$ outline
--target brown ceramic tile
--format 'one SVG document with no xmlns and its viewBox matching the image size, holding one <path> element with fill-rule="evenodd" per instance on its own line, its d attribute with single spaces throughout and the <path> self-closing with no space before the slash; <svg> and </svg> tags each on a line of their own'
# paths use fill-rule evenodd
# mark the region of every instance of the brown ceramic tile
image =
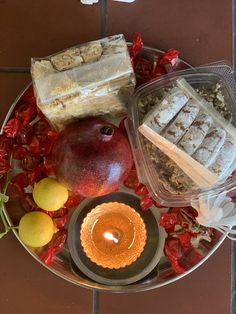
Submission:
<svg viewBox="0 0 236 314">
<path fill-rule="evenodd" d="M 26 66 L 30 64 L 30 58 L 33 56 L 45 56 L 76 44 L 99 38 L 100 36 L 100 5 L 89 6 L 81 4 L 79 0 L 44 0 L 36 1 L 26 0 L 20 1 L 0 0 L 0 66 Z"/>
<path fill-rule="evenodd" d="M 134 30 L 142 33 L 145 44 L 161 49 L 165 50 L 172 47 L 179 49 L 183 58 L 195 65 L 203 64 L 224 59 L 231 61 L 232 56 L 231 51 L 232 43 L 231 0 L 218 0 L 214 1 L 208 0 L 201 1 L 197 0 L 183 0 L 179 1 L 173 0 L 137 0 L 131 4 L 108 1 L 108 26 L 109 34 L 124 33 L 128 41 L 131 40 Z"/>
<path fill-rule="evenodd" d="M 173 0 L 138 0 L 133 4 L 128 5 L 114 2 L 108 0 L 109 26 L 109 34 L 124 33 L 129 40 L 133 31 L 140 31 L 143 35 L 146 44 L 163 49 L 174 47 L 180 50 L 184 58 L 194 64 L 200 64 L 222 59 L 231 59 L 231 0 L 204 1 L 192 0 L 177 1 Z M 100 37 L 100 6 L 83 6 L 76 0 L 43 0 L 39 1 L 25 0 L 20 1 L 0 0 L 0 66 L 29 66 L 30 56 L 43 56 L 75 44 Z M 157 314 L 180 314 L 222 314 L 229 313 L 230 299 L 230 242 L 225 242 L 219 250 L 200 268 L 187 277 L 171 285 L 152 291 L 143 293 L 123 295 L 102 294 L 101 303 L 101 314 Z M 22 313 L 27 314 L 50 314 L 55 313 L 60 314 L 75 313 L 84 314 L 91 313 L 91 292 L 68 283 L 57 277 L 38 264 L 23 248 L 11 234 L 0 242 L 1 255 L 0 264 L 1 289 L 0 298 L 0 314 Z M 3 119 L 11 103 L 19 91 L 26 85 L 30 78 L 28 75 L 20 75 L 0 74 L 0 122 Z"/>
<path fill-rule="evenodd" d="M 101 301 L 101 314 L 177 314 L 225 314 L 230 312 L 230 242 L 228 239 L 217 252 L 202 266 L 191 274 L 180 280 L 172 284 L 152 291 L 140 293 L 119 295 L 111 294 L 102 294 Z"/>
<path fill-rule="evenodd" d="M 30 79 L 30 75 L 28 74 L 12 74 L 0 73 L 0 126 L 2 123 L 3 119 L 8 111 L 12 103 L 21 90 L 23 90 L 25 86 L 29 83 Z"/>
<path fill-rule="evenodd" d="M 77 287 L 65 281 L 51 273 L 43 267 L 31 257 L 12 234 L 1 240 L 0 245 L 1 254 L 0 265 L 1 290 L 0 297 L 0 314 L 12 314 L 16 313 L 23 314 L 73 314 L 71 313 L 86 314 L 91 313 L 92 306 L 91 303 L 92 295 L 91 291 Z"/>
</svg>

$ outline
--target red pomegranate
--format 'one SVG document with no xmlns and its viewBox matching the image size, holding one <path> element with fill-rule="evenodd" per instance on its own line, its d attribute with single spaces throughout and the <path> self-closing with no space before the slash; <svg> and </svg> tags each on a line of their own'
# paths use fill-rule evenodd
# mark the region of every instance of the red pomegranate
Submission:
<svg viewBox="0 0 236 314">
<path fill-rule="evenodd" d="M 78 121 L 67 126 L 59 135 L 53 149 L 53 159 L 56 175 L 59 181 L 67 187 L 68 189 L 85 197 L 94 197 L 104 195 L 118 190 L 121 184 L 127 177 L 131 169 L 133 161 L 132 154 L 129 143 L 125 135 L 115 126 L 103 120 L 96 118 L 91 118 Z"/>
</svg>

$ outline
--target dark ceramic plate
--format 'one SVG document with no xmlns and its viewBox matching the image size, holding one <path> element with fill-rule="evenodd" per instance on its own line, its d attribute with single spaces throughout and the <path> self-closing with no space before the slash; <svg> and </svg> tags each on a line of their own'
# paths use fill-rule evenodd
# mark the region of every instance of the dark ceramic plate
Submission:
<svg viewBox="0 0 236 314">
<path fill-rule="evenodd" d="M 145 212 L 141 210 L 139 197 L 126 192 L 116 192 L 93 199 L 87 199 L 82 202 L 74 212 L 69 222 L 68 235 L 68 247 L 74 262 L 81 271 L 90 278 L 100 283 L 110 285 L 126 285 L 137 281 L 148 275 L 157 265 L 163 253 L 164 243 L 164 234 L 162 230 L 158 225 L 158 218 L 156 213 L 155 215 L 155 210 Z M 132 265 L 118 269 L 110 269 L 101 267 L 92 262 L 85 254 L 81 245 L 80 238 L 80 233 L 81 225 L 87 213 L 100 204 L 109 202 L 120 202 L 135 208 L 142 218 L 147 228 L 147 242 L 143 252 L 139 258 Z"/>
</svg>

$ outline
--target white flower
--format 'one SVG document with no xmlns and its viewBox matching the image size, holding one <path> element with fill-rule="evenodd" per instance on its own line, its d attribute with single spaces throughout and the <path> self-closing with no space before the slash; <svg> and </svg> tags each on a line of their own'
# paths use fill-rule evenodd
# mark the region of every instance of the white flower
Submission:
<svg viewBox="0 0 236 314">
<path fill-rule="evenodd" d="M 235 230 L 230 229 L 236 225 L 236 208 L 234 203 L 233 203 L 231 198 L 226 196 L 226 193 L 222 193 L 214 196 L 203 195 L 205 194 L 200 195 L 197 200 L 192 200 L 191 205 L 193 207 L 198 211 L 198 216 L 196 219 L 198 222 L 200 224 L 207 227 L 212 227 L 225 234 L 232 240 L 236 240 L 236 238 L 232 238 L 227 234 L 236 234 Z"/>
</svg>

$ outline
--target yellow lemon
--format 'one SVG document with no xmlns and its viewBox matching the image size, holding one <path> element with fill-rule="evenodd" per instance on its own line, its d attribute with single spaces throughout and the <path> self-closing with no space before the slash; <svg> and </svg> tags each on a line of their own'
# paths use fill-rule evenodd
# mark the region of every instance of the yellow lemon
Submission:
<svg viewBox="0 0 236 314">
<path fill-rule="evenodd" d="M 53 234 L 58 230 L 55 226 L 51 217 L 49 217 L 46 213 L 34 211 L 36 212 L 30 212 L 25 214 L 21 219 L 19 225 L 19 235 L 21 239 L 26 245 L 37 248 L 45 245 L 50 242 L 53 236 Z"/>
<path fill-rule="evenodd" d="M 48 211 L 55 211 L 59 209 L 64 205 L 68 198 L 68 190 L 61 184 L 55 179 L 51 178 L 48 177 L 43 179 L 37 183 L 35 185 L 33 191 L 33 198 L 36 204 L 41 208 Z"/>
</svg>

